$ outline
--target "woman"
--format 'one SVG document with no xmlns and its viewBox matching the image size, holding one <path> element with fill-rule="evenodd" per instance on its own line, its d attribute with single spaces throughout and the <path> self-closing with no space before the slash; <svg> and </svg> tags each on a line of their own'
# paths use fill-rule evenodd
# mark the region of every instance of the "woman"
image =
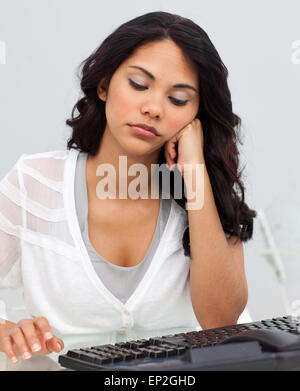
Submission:
<svg viewBox="0 0 300 391">
<path fill-rule="evenodd" d="M 22 156 L 1 183 L 1 239 L 0 277 L 1 287 L 23 286 L 25 303 L 32 317 L 16 323 L 7 321 L 0 326 L 1 348 L 14 363 L 19 355 L 26 359 L 35 354 L 59 352 L 64 342 L 55 336 L 52 329 L 65 333 L 92 333 L 130 327 L 154 329 L 183 326 L 209 328 L 236 323 L 247 302 L 247 285 L 245 277 L 242 242 L 252 238 L 254 211 L 249 209 L 244 200 L 244 188 L 239 169 L 237 128 L 241 119 L 232 112 L 231 98 L 227 83 L 227 70 L 206 33 L 191 20 L 164 12 L 152 12 L 125 23 L 107 37 L 97 50 L 85 60 L 80 84 L 84 95 L 77 103 L 67 124 L 73 127 L 67 150 Z M 169 165 L 171 178 L 170 199 L 162 196 L 162 185 L 153 182 L 151 165 Z M 130 169 L 142 166 L 141 197 L 132 197 L 135 179 Z M 179 172 L 184 193 L 180 199 L 174 197 Z M 159 191 L 159 197 L 151 197 L 153 189 Z M 129 169 L 124 171 L 124 162 Z"/>
</svg>

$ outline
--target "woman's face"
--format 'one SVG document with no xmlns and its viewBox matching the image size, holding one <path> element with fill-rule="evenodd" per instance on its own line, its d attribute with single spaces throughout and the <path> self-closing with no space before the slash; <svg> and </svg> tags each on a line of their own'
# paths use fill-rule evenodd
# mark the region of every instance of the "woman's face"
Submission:
<svg viewBox="0 0 300 391">
<path fill-rule="evenodd" d="M 180 48 L 171 40 L 152 42 L 139 47 L 133 55 L 121 64 L 112 77 L 107 92 L 101 89 L 101 82 L 97 89 L 99 98 L 106 101 L 106 116 L 107 120 L 106 131 L 110 131 L 112 135 L 127 153 L 140 156 L 156 154 L 164 144 L 193 120 L 198 112 L 199 104 L 199 91 L 197 70 L 186 61 Z M 130 125 L 141 123 L 157 128 L 158 136 L 150 138 L 142 135 L 135 131 Z M 178 84 L 185 84 L 195 88 L 173 87 Z M 147 75 L 145 71 L 149 72 L 153 77 Z M 137 68 L 142 68 L 146 71 Z"/>
</svg>

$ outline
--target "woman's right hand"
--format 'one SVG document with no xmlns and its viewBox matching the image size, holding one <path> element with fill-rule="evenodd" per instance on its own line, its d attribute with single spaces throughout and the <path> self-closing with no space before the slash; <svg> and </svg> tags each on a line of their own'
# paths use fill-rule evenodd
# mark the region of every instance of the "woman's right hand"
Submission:
<svg viewBox="0 0 300 391">
<path fill-rule="evenodd" d="M 7 355 L 12 362 L 18 362 L 17 356 L 21 356 L 25 360 L 32 358 L 32 354 L 49 354 L 53 352 L 59 353 L 64 347 L 63 341 L 59 338 L 53 335 L 48 321 L 44 316 L 31 319 L 22 319 L 13 327 L 9 329 L 7 333 L 1 338 L 0 343 L 1 350 Z"/>
</svg>

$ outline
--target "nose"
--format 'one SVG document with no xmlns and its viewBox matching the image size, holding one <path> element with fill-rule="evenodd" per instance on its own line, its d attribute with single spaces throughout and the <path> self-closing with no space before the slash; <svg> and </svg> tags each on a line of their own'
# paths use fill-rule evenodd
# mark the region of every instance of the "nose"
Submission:
<svg viewBox="0 0 300 391">
<path fill-rule="evenodd" d="M 143 114 L 147 114 L 152 118 L 161 118 L 162 114 L 162 107 L 161 103 L 158 102 L 153 99 L 150 100 L 152 101 L 149 101 L 143 104 L 141 108 L 142 115 Z"/>
</svg>

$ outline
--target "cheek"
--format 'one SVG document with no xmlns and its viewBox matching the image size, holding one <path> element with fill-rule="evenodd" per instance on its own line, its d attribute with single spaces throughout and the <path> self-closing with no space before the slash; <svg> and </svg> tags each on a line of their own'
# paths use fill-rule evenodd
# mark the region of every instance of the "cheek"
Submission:
<svg viewBox="0 0 300 391">
<path fill-rule="evenodd" d="M 181 110 L 179 109 L 173 110 L 173 112 L 169 114 L 168 119 L 169 117 L 169 121 L 170 138 L 174 137 L 175 135 L 183 129 L 190 123 L 194 120 L 197 113 L 197 107 L 193 105 L 188 108 Z"/>
<path fill-rule="evenodd" d="M 169 140 L 174 137 L 178 133 L 188 124 L 187 120 L 188 116 L 177 112 L 172 112 L 168 117 L 166 133 L 166 139 Z"/>
<path fill-rule="evenodd" d="M 118 110 L 120 110 L 122 106 L 116 100 L 115 96 L 111 93 L 110 95 L 109 93 L 106 103 L 106 112 L 107 120 L 110 121 L 114 120 L 117 115 L 119 114 Z"/>
<path fill-rule="evenodd" d="M 127 85 L 117 88 L 112 88 L 109 92 L 106 104 L 106 116 L 109 123 L 114 124 L 120 123 L 122 124 L 131 122 L 135 120 L 138 114 L 136 111 L 137 104 L 136 99 L 129 93 Z M 133 116 L 135 118 L 130 118 Z"/>
</svg>

